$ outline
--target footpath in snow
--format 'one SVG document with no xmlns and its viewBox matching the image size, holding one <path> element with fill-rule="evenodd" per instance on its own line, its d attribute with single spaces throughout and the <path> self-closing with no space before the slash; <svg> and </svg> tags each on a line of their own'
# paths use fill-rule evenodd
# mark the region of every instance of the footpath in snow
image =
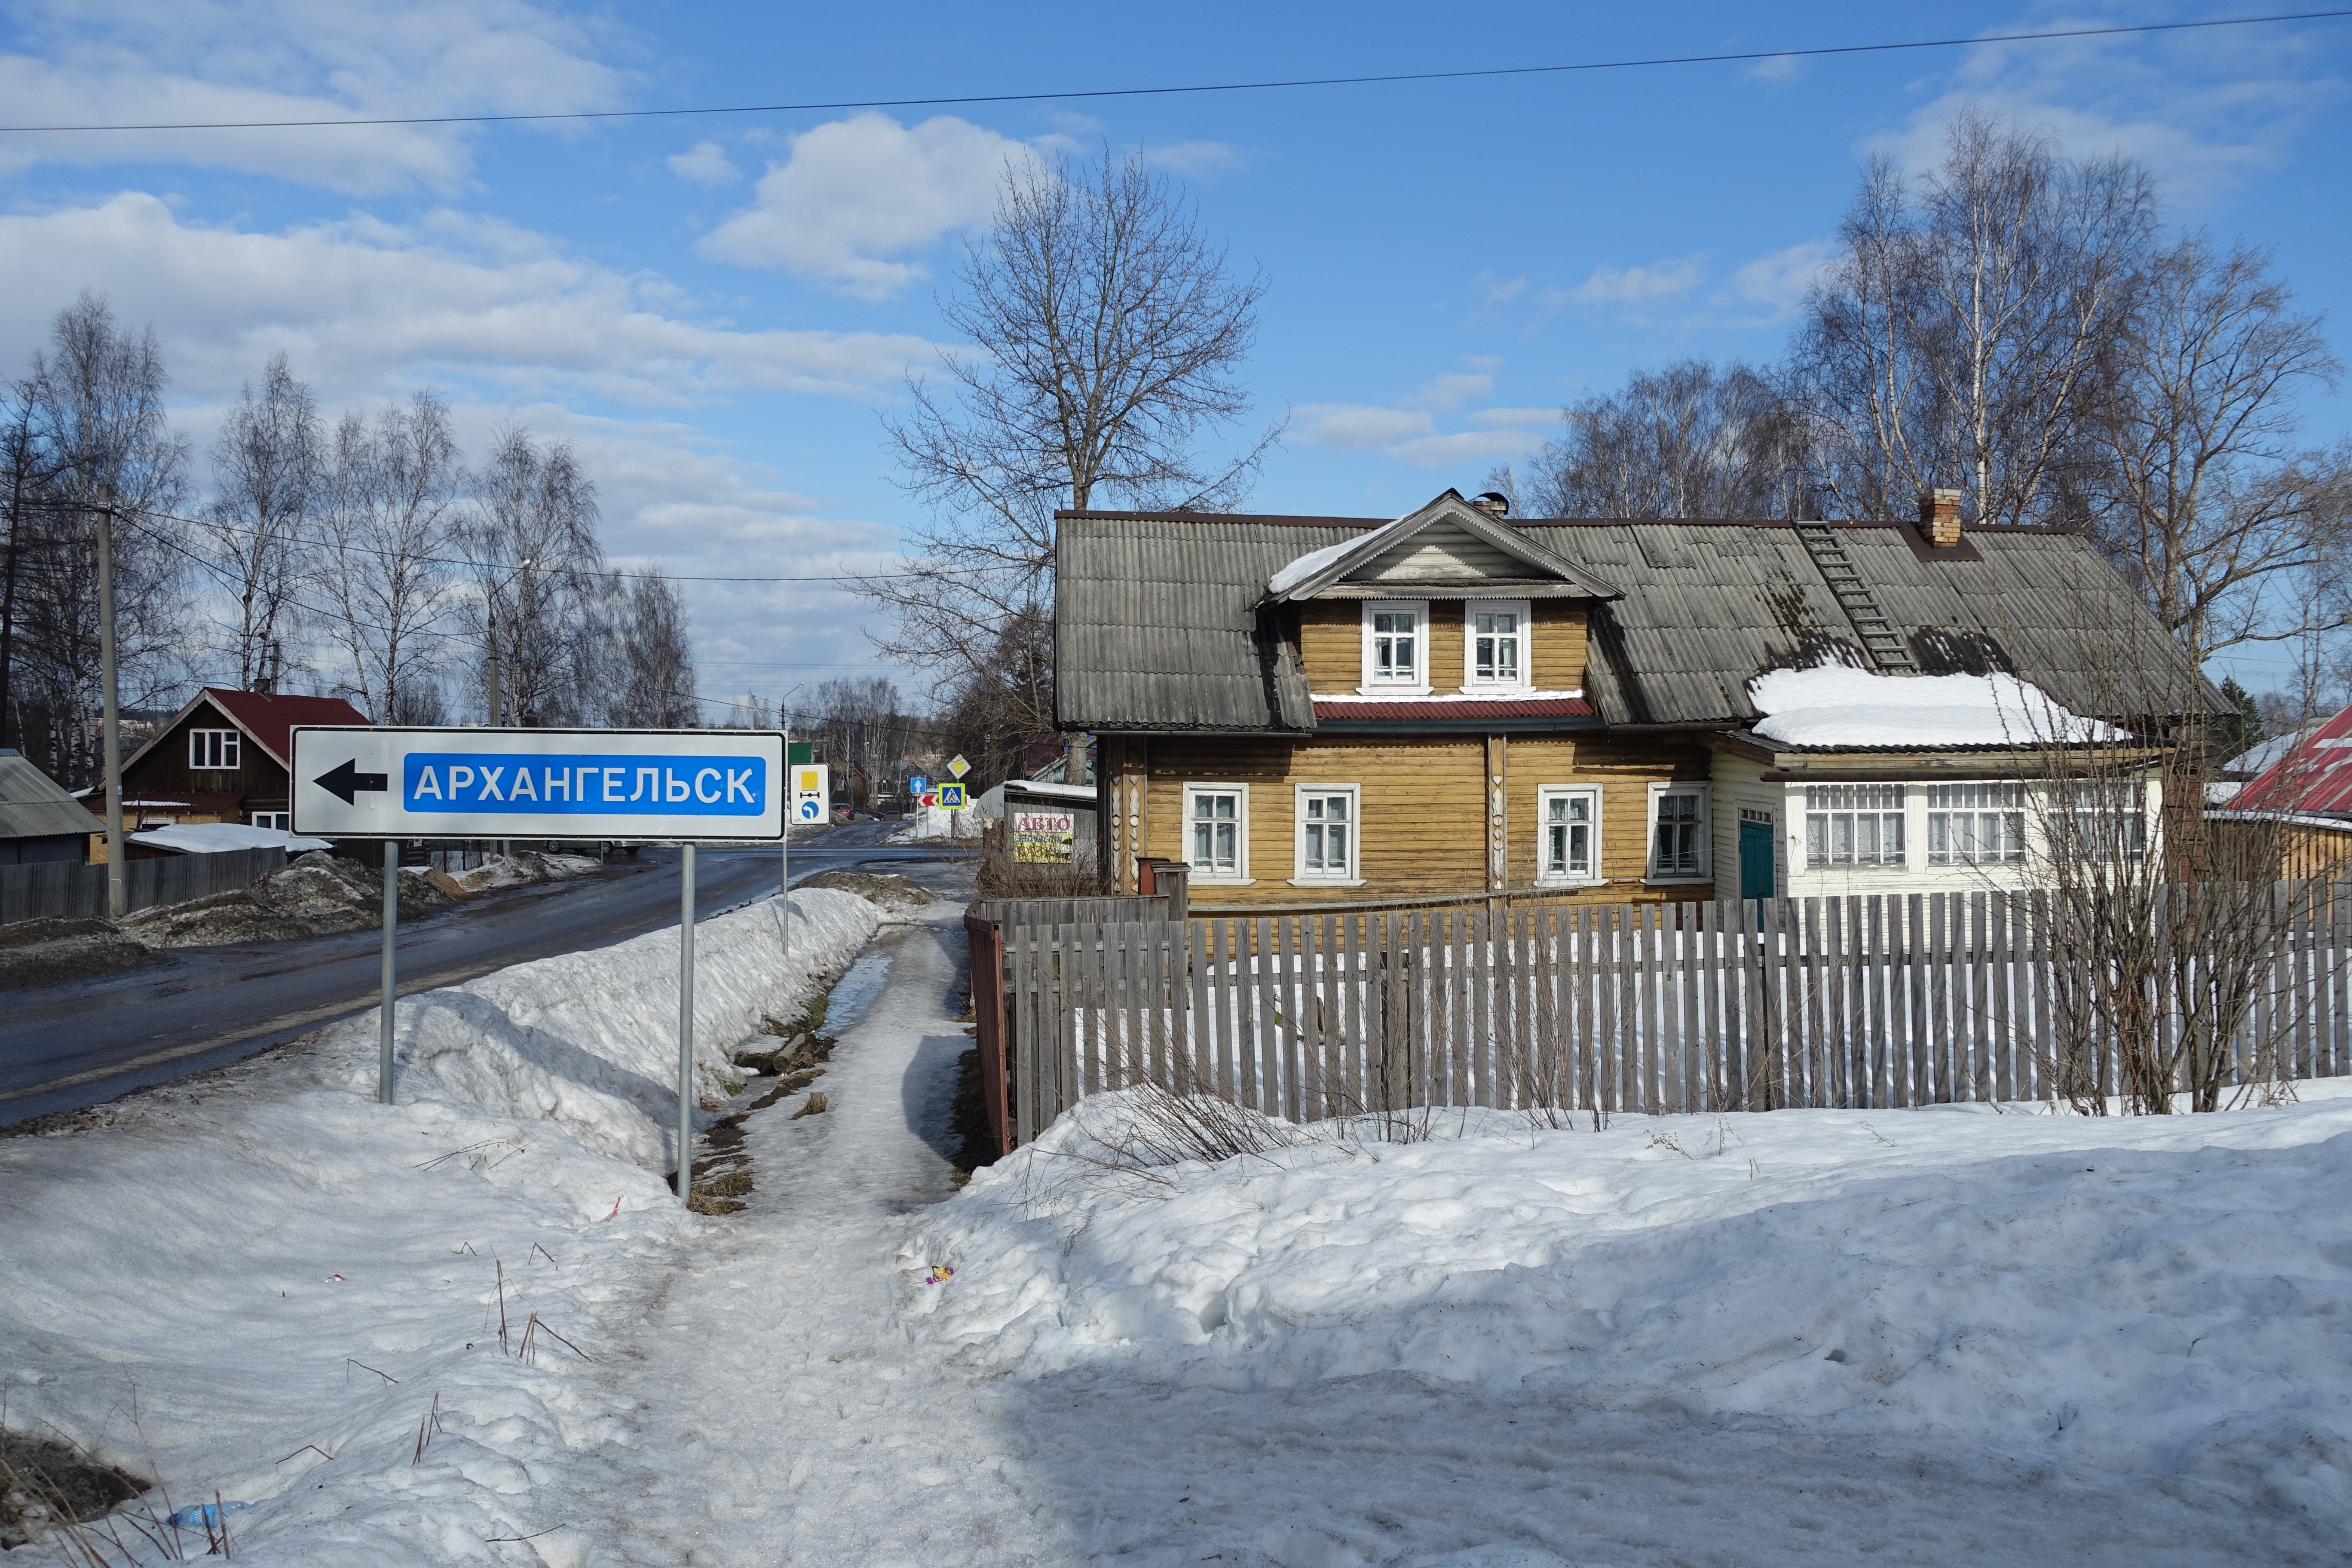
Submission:
<svg viewBox="0 0 2352 1568">
<path fill-rule="evenodd" d="M 1600 1134 L 1451 1117 L 1413 1145 L 1366 1144 L 1318 1127 L 1263 1155 L 1118 1173 L 1076 1124 L 940 1203 L 955 931 L 918 927 L 883 952 L 888 984 L 838 1048 L 822 1125 L 754 1121 L 753 1146 L 778 1181 L 667 1285 L 614 1393 L 636 1414 L 628 1453 L 566 1479 L 547 1516 L 593 1521 L 598 1562 L 926 1563 L 1557 1564 L 2340 1562 L 2347 1517 L 2344 1422 L 2352 1099 L 2190 1121 L 2097 1121 L 1986 1110 L 1625 1120 Z"/>
<path fill-rule="evenodd" d="M 685 1214 L 662 1182 L 675 1157 L 677 932 L 671 930 L 507 970 L 401 1003 L 396 1105 L 374 1103 L 377 1022 L 373 1012 L 325 1034 L 305 1053 L 279 1052 L 86 1114 L 83 1131 L 0 1139 L 0 1404 L 10 1429 L 60 1437 L 166 1486 L 175 1504 L 229 1500 L 239 1562 L 284 1564 L 578 1561 L 501 1538 L 539 1529 L 534 1490 L 564 1466 L 628 1439 L 629 1421 L 582 1377 L 624 1346 L 646 1294 L 717 1222 Z M 878 923 L 874 906 L 846 892 L 794 890 L 793 963 L 781 966 L 781 901 L 770 899 L 698 924 L 697 1088 L 709 1105 L 745 1076 L 726 1059 L 769 1016 L 792 1017 L 867 943 Z"/>
</svg>

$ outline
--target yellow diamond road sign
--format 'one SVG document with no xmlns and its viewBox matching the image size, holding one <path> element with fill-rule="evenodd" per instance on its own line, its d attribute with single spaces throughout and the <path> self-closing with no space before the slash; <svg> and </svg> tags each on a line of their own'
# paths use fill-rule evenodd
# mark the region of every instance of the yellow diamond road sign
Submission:
<svg viewBox="0 0 2352 1568">
<path fill-rule="evenodd" d="M 970 765 L 962 755 L 959 754 L 949 763 L 948 771 L 956 778 L 960 780 L 970 771 Z"/>
</svg>

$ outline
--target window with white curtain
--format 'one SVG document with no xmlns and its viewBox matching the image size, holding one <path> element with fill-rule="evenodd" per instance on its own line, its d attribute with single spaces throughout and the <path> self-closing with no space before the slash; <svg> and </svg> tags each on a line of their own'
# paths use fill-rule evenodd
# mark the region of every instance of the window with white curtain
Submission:
<svg viewBox="0 0 2352 1568">
<path fill-rule="evenodd" d="M 2025 787 L 2021 782 L 1927 784 L 1927 862 L 1933 866 L 1985 865 L 2021 862 L 2024 858 Z"/>
<path fill-rule="evenodd" d="M 1806 862 L 1809 868 L 1850 867 L 1884 867 L 1900 868 L 1906 864 L 1906 790 L 1902 784 L 1810 785 L 1805 788 Z"/>
</svg>

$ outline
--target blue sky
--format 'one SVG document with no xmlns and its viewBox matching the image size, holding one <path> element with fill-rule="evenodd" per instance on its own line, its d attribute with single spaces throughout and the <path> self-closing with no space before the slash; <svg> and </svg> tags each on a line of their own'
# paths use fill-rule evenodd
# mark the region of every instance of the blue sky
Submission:
<svg viewBox="0 0 2352 1568">
<path fill-rule="evenodd" d="M 1252 503 L 1266 510 L 1391 515 L 1539 446 L 1563 403 L 1672 356 L 1772 357 L 1868 153 L 1932 161 L 1942 123 L 1970 97 L 2052 132 L 2075 154 L 2126 151 L 2156 170 L 2174 219 L 2277 247 L 2279 268 L 2345 348 L 2352 20 L 1921 52 L 1453 82 L 870 112 L 845 110 L 508 126 L 0 136 L 0 365 L 19 372 L 58 309 L 88 286 L 160 334 L 174 377 L 174 417 L 202 451 L 238 384 L 281 349 L 331 413 L 436 385 L 455 401 L 471 448 L 509 416 L 577 444 L 601 484 L 612 556 L 693 576 L 824 574 L 886 562 L 912 504 L 892 485 L 877 418 L 943 340 L 936 300 L 1008 154 L 1134 147 L 1189 186 L 1205 229 L 1269 284 L 1249 379 L 1263 418 L 1292 421 Z M 2173 5 L 1291 6 L 533 5 L 519 0 L 312 5 L 176 0 L 0 5 L 0 100 L 11 123 L 479 113 L 905 98 L 1514 65 L 1877 42 L 2229 14 Z M 824 584 L 690 584 L 704 692 L 716 698 L 877 669 L 919 692 L 925 674 L 876 664 L 862 604 Z M 2314 441 L 2352 429 L 2352 406 L 2330 395 L 2305 409 Z"/>
</svg>

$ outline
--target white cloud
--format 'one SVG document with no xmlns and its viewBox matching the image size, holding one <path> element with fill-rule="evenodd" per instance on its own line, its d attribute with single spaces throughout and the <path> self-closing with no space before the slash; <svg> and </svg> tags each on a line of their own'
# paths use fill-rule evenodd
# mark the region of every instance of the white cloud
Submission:
<svg viewBox="0 0 2352 1568">
<path fill-rule="evenodd" d="M 1835 247 L 1826 240 L 1813 239 L 1790 246 L 1751 261 L 1736 269 L 1729 278 L 1728 292 L 1738 300 L 1764 305 L 1775 319 L 1794 310 L 1835 254 Z"/>
<path fill-rule="evenodd" d="M 1372 405 L 1318 403 L 1298 407 L 1293 413 L 1296 438 L 1304 444 L 1343 450 L 1374 450 L 1433 429 L 1434 422 L 1428 412 Z"/>
<path fill-rule="evenodd" d="M 1480 410 L 1469 416 L 1472 422 L 1490 427 L 1518 427 L 1549 426 L 1560 418 L 1560 409 L 1556 406 L 1536 407 L 1501 407 Z"/>
<path fill-rule="evenodd" d="M 1243 149 L 1231 143 L 1204 140 L 1197 140 L 1161 144 L 1143 143 L 1138 150 L 1150 166 L 1192 179 L 1206 179 L 1243 166 L 1247 158 Z"/>
<path fill-rule="evenodd" d="M 1417 468 L 1440 468 L 1513 460 L 1536 451 L 1542 444 L 1542 437 L 1523 429 L 1493 429 L 1424 436 L 1389 448 L 1389 455 Z"/>
<path fill-rule="evenodd" d="M 1493 304 L 1507 302 L 1521 294 L 1527 289 L 1528 279 L 1524 274 L 1507 279 L 1498 279 L 1491 272 L 1481 272 L 1474 280 L 1474 285 L 1480 292 L 1485 303 Z"/>
<path fill-rule="evenodd" d="M 740 172 L 716 142 L 703 142 L 684 153 L 667 157 L 667 165 L 676 176 L 689 183 L 709 187 L 718 187 L 732 184 L 740 179 Z"/>
<path fill-rule="evenodd" d="M 289 0 L 56 1 L 16 9 L 18 51 L 0 55 L 0 100 L 13 124 L 314 120 L 490 112 L 547 112 L 616 107 L 625 100 L 623 76 L 592 57 L 603 26 L 553 14 L 519 0 L 352 0 L 328 7 Z M 230 169 L 358 194 L 458 185 L 471 169 L 467 128 L 451 126 L 352 126 L 319 129 L 18 134 L 0 140 L 0 176 L 42 163 L 152 163 Z"/>
<path fill-rule="evenodd" d="M 1558 422 L 1558 409 L 1548 407 L 1493 407 L 1471 410 L 1458 416 L 1475 428 L 1450 431 L 1439 429 L 1438 417 L 1492 390 L 1494 358 L 1472 357 L 1462 362 L 1468 369 L 1435 375 L 1395 405 L 1313 404 L 1294 409 L 1294 432 L 1302 444 L 1348 451 L 1377 450 L 1417 468 L 1440 468 L 1476 461 L 1511 460 L 1538 449 L 1545 437 L 1538 432 Z"/>
<path fill-rule="evenodd" d="M 788 161 L 772 167 L 757 184 L 753 203 L 705 237 L 698 248 L 708 258 L 747 267 L 777 267 L 829 283 L 843 292 L 871 300 L 885 300 L 929 273 L 921 264 L 892 258 L 929 247 L 951 231 L 988 221 L 1006 164 L 1034 155 L 1024 144 L 952 116 L 939 116 L 911 127 L 870 111 L 823 125 L 793 138 Z"/>
<path fill-rule="evenodd" d="M 677 314 L 674 286 L 581 261 L 530 232 L 449 213 L 414 233 L 371 221 L 316 225 L 272 234 L 184 225 L 161 198 L 134 191 L 88 207 L 0 217 L 0 363 L 20 365 L 46 336 L 53 314 L 86 286 L 107 295 L 126 321 L 155 323 L 179 390 L 210 396 L 230 392 L 273 352 L 286 351 L 325 401 L 378 395 L 428 379 L 475 378 L 529 395 L 570 386 L 635 405 L 674 405 L 734 391 L 772 389 L 867 397 L 933 352 L 927 341 L 908 334 L 749 330 Z"/>
<path fill-rule="evenodd" d="M 2123 154 L 2146 163 L 2159 177 L 2168 205 L 2193 213 L 2217 202 L 2254 171 L 2279 163 L 2317 110 L 2344 98 L 2347 84 L 2331 70 L 2335 53 L 2313 48 L 2310 28 L 2231 28 L 2147 39 L 2082 38 L 2027 45 L 1990 44 L 1968 49 L 1942 91 L 1914 111 L 1901 128 L 1870 140 L 1865 149 L 1886 152 L 1907 168 L 1927 169 L 1941 160 L 1948 124 L 1969 102 L 2051 134 L 2075 159 Z"/>
<path fill-rule="evenodd" d="M 1804 62 L 1800 56 L 1783 54 L 1770 56 L 1749 64 L 1743 74 L 1751 79 L 1775 83 L 1781 83 L 1794 80 L 1801 74 Z"/>
<path fill-rule="evenodd" d="M 1583 283 L 1557 296 L 1560 299 L 1584 304 L 1636 303 L 1683 294 L 1697 285 L 1706 276 L 1701 258 L 1692 257 L 1632 268 L 1598 267 Z"/>
<path fill-rule="evenodd" d="M 1426 382 L 1413 394 L 1412 401 L 1423 407 L 1449 412 L 1473 398 L 1488 394 L 1493 388 L 1493 375 L 1483 370 L 1441 374 Z"/>
</svg>

